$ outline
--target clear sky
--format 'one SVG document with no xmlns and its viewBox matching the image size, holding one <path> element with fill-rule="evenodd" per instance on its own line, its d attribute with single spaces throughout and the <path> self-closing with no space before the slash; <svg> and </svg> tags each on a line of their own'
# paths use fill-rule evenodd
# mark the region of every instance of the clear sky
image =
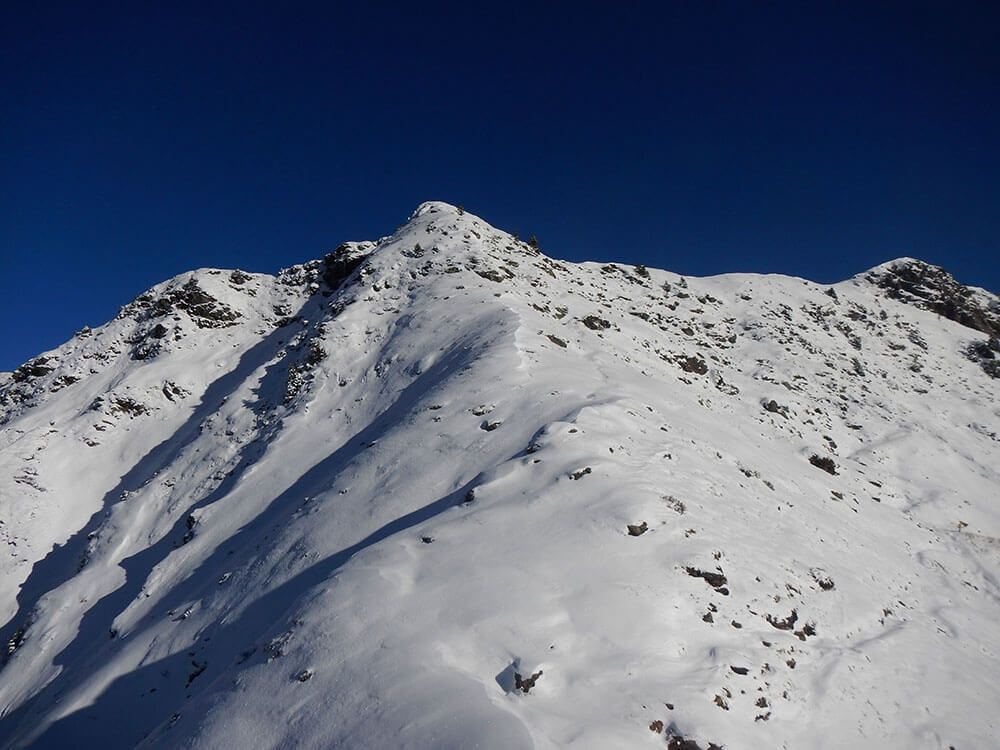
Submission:
<svg viewBox="0 0 1000 750">
<path fill-rule="evenodd" d="M 270 272 L 320 255 L 344 240 L 376 238 L 392 231 L 424 199 L 454 202 L 508 231 L 537 236 L 544 251 L 559 258 L 639 262 L 692 275 L 737 271 L 782 272 L 829 283 L 903 254 L 944 265 L 962 281 L 1000 291 L 1000 2 L 604 2 L 462 3 L 48 2 L 5 0 L 0 14 L 0 369 L 9 369 L 68 338 L 79 326 L 100 324 L 152 284 L 191 268 L 213 266 Z"/>
</svg>

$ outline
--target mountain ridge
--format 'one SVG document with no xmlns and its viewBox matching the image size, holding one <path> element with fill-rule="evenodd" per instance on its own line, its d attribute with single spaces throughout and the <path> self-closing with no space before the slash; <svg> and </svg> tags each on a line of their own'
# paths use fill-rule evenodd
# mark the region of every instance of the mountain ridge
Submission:
<svg viewBox="0 0 1000 750">
<path fill-rule="evenodd" d="M 915 273 L 919 275 L 933 274 L 951 289 L 959 289 L 967 295 L 995 301 L 996 295 L 982 288 L 961 284 L 943 268 L 919 259 L 907 256 L 902 256 L 883 262 L 839 282 L 833 282 L 827 286 L 863 278 L 872 279 L 884 277 L 897 269 L 916 269 Z M 273 274 L 262 272 L 248 272 L 238 268 L 226 268 L 204 267 L 182 272 L 148 289 L 131 302 L 123 306 L 122 311 L 145 297 L 153 295 L 162 287 L 173 285 L 181 279 L 187 280 L 208 274 L 227 273 L 252 277 L 268 276 L 274 278 L 305 273 L 310 266 L 316 266 L 323 259 L 315 259 L 284 268 Z M 417 219 L 433 213 L 442 213 L 460 217 L 466 214 L 464 208 L 441 201 L 433 200 L 421 203 L 410 215 L 407 221 L 398 228 L 397 232 L 404 230 Z M 355 259 L 360 260 L 392 239 L 391 234 L 375 241 L 344 242 L 338 249 L 350 248 Z M 992 309 L 991 328 L 977 328 L 995 336 L 1000 330 L 997 309 Z M 896 288 L 890 288 L 886 291 L 897 299 L 903 299 L 897 284 Z M 769 274 L 808 282 L 805 278 L 780 273 Z M 0 372 L 0 377 L 13 375 L 19 368 L 14 370 Z M 581 261 L 577 264 L 592 263 L 603 263 L 600 261 Z M 723 273 L 716 276 L 739 275 L 732 273 Z M 23 364 L 28 365 L 39 357 L 35 357 Z M 38 356 L 55 351 L 57 347 Z M 482 221 L 477 217 L 473 217 L 473 221 Z M 629 264 L 614 264 L 625 267 Z M 88 325 L 83 330 L 90 330 Z"/>
<path fill-rule="evenodd" d="M 57 746 L 80 736 L 108 746 L 213 744 L 486 747 L 625 747 L 640 742 L 829 747 L 876 738 L 890 746 L 971 746 L 995 730 L 986 707 L 996 696 L 986 668 L 996 636 L 998 512 L 995 506 L 998 411 L 990 334 L 920 306 L 935 297 L 880 287 L 881 275 L 920 261 L 891 262 L 834 285 L 746 273 L 697 279 L 641 266 L 557 261 L 456 207 L 428 201 L 388 238 L 352 244 L 273 276 L 211 269 L 180 275 L 141 295 L 106 326 L 85 332 L 0 382 L 3 537 L 9 548 L 0 594 L 7 651 L 0 694 L 3 746 Z M 997 298 L 973 289 L 966 295 L 934 272 L 930 279 L 990 316 Z M 920 673 L 934 675 L 938 686 L 915 685 Z M 898 711 L 902 703 L 923 706 L 917 717 Z M 959 664 L 968 684 L 947 677 Z M 947 668 L 928 659 L 946 653 Z"/>
</svg>

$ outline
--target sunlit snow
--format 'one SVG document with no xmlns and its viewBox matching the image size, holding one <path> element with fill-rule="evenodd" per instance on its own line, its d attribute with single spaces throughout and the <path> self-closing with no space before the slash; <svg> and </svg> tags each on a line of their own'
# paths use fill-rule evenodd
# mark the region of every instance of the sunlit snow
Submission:
<svg viewBox="0 0 1000 750">
<path fill-rule="evenodd" d="M 791 277 L 742 274 L 694 279 L 643 267 L 559 262 L 458 208 L 427 202 L 390 238 L 344 246 L 327 258 L 270 276 L 204 269 L 164 282 L 117 316 L 0 380 L 0 625 L 9 656 L 0 673 L 0 747 L 425 748 L 654 748 L 685 738 L 704 748 L 985 748 L 996 743 L 1000 702 L 1000 405 L 998 383 L 966 350 L 978 344 L 987 357 L 989 335 L 887 295 L 865 274 L 830 287 Z M 975 289 L 977 303 L 998 310 L 996 297 Z"/>
</svg>

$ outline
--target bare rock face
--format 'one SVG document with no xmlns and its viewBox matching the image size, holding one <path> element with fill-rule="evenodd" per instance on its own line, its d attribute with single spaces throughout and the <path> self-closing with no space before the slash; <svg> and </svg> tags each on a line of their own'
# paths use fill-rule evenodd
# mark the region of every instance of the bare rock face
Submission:
<svg viewBox="0 0 1000 750">
<path fill-rule="evenodd" d="M 168 315 L 176 309 L 185 311 L 199 328 L 216 328 L 236 325 L 241 316 L 239 312 L 208 294 L 199 284 L 197 280 L 192 278 L 182 286 L 171 289 L 157 299 L 149 295 L 141 295 L 133 304 L 143 308 L 150 318 L 158 318 Z M 158 329 L 150 334 L 160 339 L 165 334 Z"/>
<path fill-rule="evenodd" d="M 894 262 L 868 273 L 867 279 L 885 291 L 888 297 L 933 312 L 967 327 L 983 332 L 994 338 L 1000 336 L 1000 306 L 995 299 L 987 300 L 975 290 L 960 283 L 943 268 L 919 260 L 907 259 Z"/>
<path fill-rule="evenodd" d="M 964 352 L 967 358 L 980 365 L 984 372 L 991 377 L 1000 379 L 1000 338 L 991 338 L 990 340 L 975 342 L 969 345 Z"/>
<path fill-rule="evenodd" d="M 323 265 L 322 278 L 331 289 L 336 289 L 359 267 L 366 257 L 365 252 L 360 252 L 354 247 L 345 243 L 323 258 Z"/>
<path fill-rule="evenodd" d="M 20 366 L 13 372 L 12 376 L 13 382 L 25 382 L 34 378 L 41 377 L 55 371 L 50 357 L 40 356 Z"/>
</svg>

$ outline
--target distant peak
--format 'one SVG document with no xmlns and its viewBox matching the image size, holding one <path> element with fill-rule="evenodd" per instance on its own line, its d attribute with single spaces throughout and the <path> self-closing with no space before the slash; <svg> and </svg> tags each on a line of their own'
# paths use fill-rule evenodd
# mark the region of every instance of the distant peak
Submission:
<svg viewBox="0 0 1000 750">
<path fill-rule="evenodd" d="M 1000 337 L 1000 309 L 997 305 L 996 298 L 962 284 L 943 268 L 917 259 L 905 257 L 882 263 L 863 274 L 863 278 L 877 287 L 889 298 L 927 310 L 993 337 Z"/>
<path fill-rule="evenodd" d="M 915 268 L 919 269 L 924 268 L 937 268 L 943 272 L 943 269 L 916 258 L 904 256 L 881 263 L 871 268 L 862 275 L 876 274 L 881 274 L 911 268 Z"/>
<path fill-rule="evenodd" d="M 910 283 L 931 284 L 938 287 L 942 284 L 958 285 L 957 281 L 942 267 L 911 257 L 901 257 L 879 264 L 861 275 L 871 281 L 875 281 L 884 288 L 889 284 L 895 284 L 890 280 L 895 279 Z"/>
<path fill-rule="evenodd" d="M 410 216 L 411 220 L 421 217 L 427 214 L 440 213 L 460 214 L 465 212 L 461 208 L 442 201 L 426 201 L 419 205 Z"/>
</svg>

